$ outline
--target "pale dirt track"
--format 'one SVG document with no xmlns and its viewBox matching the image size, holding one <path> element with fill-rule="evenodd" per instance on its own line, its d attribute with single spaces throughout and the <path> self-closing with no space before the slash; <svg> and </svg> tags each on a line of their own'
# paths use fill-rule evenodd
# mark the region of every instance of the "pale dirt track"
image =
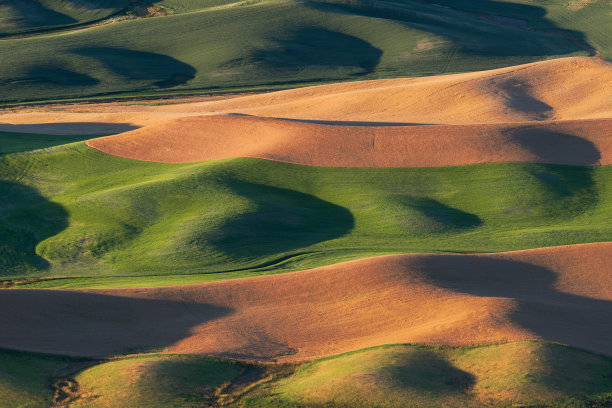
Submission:
<svg viewBox="0 0 612 408">
<path fill-rule="evenodd" d="M 177 119 L 118 135 L 89 140 L 88 145 L 105 153 L 132 159 L 162 162 L 193 162 L 236 157 L 252 157 L 306 165 L 363 167 L 440 166 L 498 162 L 539 162 L 574 165 L 612 165 L 612 119 L 568 121 L 520 124 L 394 126 L 351 126 L 301 122 L 244 116 L 197 116 Z"/>
<path fill-rule="evenodd" d="M 164 346 L 171 352 L 204 354 L 255 360 L 298 361 L 388 343 L 413 343 L 467 345 L 538 338 L 557 341 L 612 356 L 612 278 L 612 243 L 600 243 L 481 255 L 398 255 L 364 259 L 300 272 L 203 284 L 156 288 L 64 291 L 52 290 L 0 290 L 0 306 L 5 312 L 0 315 L 0 347 L 83 356 L 100 356 L 142 351 Z"/>
</svg>

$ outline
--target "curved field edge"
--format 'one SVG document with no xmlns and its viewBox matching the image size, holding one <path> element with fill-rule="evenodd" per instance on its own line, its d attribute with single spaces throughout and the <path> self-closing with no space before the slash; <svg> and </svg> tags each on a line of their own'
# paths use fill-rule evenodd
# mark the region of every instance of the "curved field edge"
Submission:
<svg viewBox="0 0 612 408">
<path fill-rule="evenodd" d="M 64 357 L 7 351 L 0 351 L 0 407 L 37 407 L 55 404 L 67 407 L 190 407 L 194 406 L 243 407 L 299 407 L 304 408 L 377 406 L 381 407 L 438 406 L 451 403 L 457 407 L 513 406 L 517 405 L 559 407 L 598 406 L 609 401 L 612 390 L 612 359 L 554 343 L 530 341 L 461 348 L 400 345 L 379 346 L 297 365 L 257 364 L 189 355 L 145 355 L 120 357 L 110 360 L 80 360 Z"/>
<path fill-rule="evenodd" d="M 96 286 L 108 278 L 117 279 L 111 285 L 120 285 L 121 275 L 129 284 L 148 286 L 178 283 L 175 276 L 182 275 L 190 282 L 300 270 L 347 260 L 392 253 L 448 252 L 494 252 L 612 240 L 612 227 L 606 222 L 612 210 L 612 166 L 585 167 L 521 163 L 490 164 L 450 167 L 412 168 L 335 168 L 293 165 L 265 160 L 243 158 L 187 164 L 152 163 L 113 157 L 78 143 L 31 152 L 10 154 L 0 157 L 4 201 L 0 213 L 1 227 L 9 239 L 3 243 L 1 270 L 4 280 L 31 278 L 74 278 L 70 280 L 47 280 L 44 284 L 87 286 L 87 278 Z"/>
</svg>

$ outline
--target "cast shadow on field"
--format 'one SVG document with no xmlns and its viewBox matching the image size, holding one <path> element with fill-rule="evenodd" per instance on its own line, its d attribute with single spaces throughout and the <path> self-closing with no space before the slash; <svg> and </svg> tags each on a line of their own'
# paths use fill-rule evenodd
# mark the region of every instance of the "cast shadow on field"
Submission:
<svg viewBox="0 0 612 408">
<path fill-rule="evenodd" d="M 104 65 L 109 71 L 130 81 L 141 81 L 148 82 L 153 86 L 160 88 L 170 88 L 184 84 L 195 78 L 196 69 L 192 66 L 166 55 L 122 48 L 106 47 L 84 47 L 70 50 L 75 54 L 96 60 Z"/>
<path fill-rule="evenodd" d="M 49 269 L 49 262 L 36 253 L 36 247 L 42 241 L 59 233 L 68 227 L 68 213 L 61 204 L 54 203 L 45 198 L 34 188 L 17 183 L 0 180 L 0 276 L 8 271 Z"/>
<path fill-rule="evenodd" d="M 13 11 L 17 13 L 16 22 L 21 23 L 28 21 L 32 23 L 31 30 L 19 30 L 15 32 L 5 31 L 0 31 L 0 37 L 11 35 L 15 33 L 35 31 L 39 30 L 38 26 L 63 26 L 78 23 L 74 18 L 49 8 L 39 2 L 29 1 L 25 1 L 12 1 L 10 6 Z M 7 24 L 7 29 L 10 29 L 11 25 Z"/>
<path fill-rule="evenodd" d="M 588 166 L 599 165 L 601 158 L 601 154 L 597 147 L 590 141 L 577 136 L 553 131 L 544 128 L 531 127 L 525 128 L 510 129 L 505 133 L 510 137 L 512 141 L 526 148 L 538 157 L 542 162 L 581 166 Z"/>
<path fill-rule="evenodd" d="M 193 301 L 177 301 L 154 298 L 150 299 L 90 292 L 47 290 L 0 290 L 0 309 L 11 312 L 0 314 L 0 327 L 11 329 L 0 331 L 0 347 L 88 357 L 105 356 L 153 351 L 170 346 L 191 335 L 193 328 L 232 313 L 232 309 Z"/>
<path fill-rule="evenodd" d="M 403 1 L 383 3 L 360 1 L 341 1 L 309 0 L 305 3 L 313 8 L 331 12 L 357 14 L 377 18 L 389 19 L 415 29 L 428 32 L 448 39 L 465 54 L 485 56 L 533 56 L 566 54 L 593 49 L 586 40 L 583 33 L 562 28 L 545 18 L 547 11 L 542 7 L 530 5 L 488 0 L 439 0 L 434 3 Z M 541 46 L 544 35 L 551 42 L 555 42 L 554 47 Z"/>
<path fill-rule="evenodd" d="M 395 363 L 389 366 L 385 369 L 390 375 L 394 387 L 400 389 L 409 389 L 421 392 L 440 394 L 463 393 L 471 389 L 475 384 L 476 380 L 475 376 L 456 367 L 436 353 L 430 350 L 422 349 L 412 350 L 400 364 Z"/>
<path fill-rule="evenodd" d="M 237 116 L 250 117 L 262 119 L 271 119 L 275 120 L 302 123 L 317 124 L 335 126 L 351 126 L 374 127 L 392 127 L 417 126 L 434 125 L 430 123 L 397 122 L 383 122 L 361 121 L 347 121 L 327 120 L 305 119 L 263 116 L 241 113 L 229 113 L 228 116 Z"/>
<path fill-rule="evenodd" d="M 545 164 L 536 164 L 526 171 L 532 177 L 536 179 L 539 184 L 539 194 L 546 199 L 537 204 L 546 217 L 572 218 L 582 214 L 595 207 L 599 203 L 600 199 L 595 178 L 595 168 L 586 166 L 576 166 Z"/>
<path fill-rule="evenodd" d="M 349 233 L 354 227 L 354 217 L 348 209 L 301 192 L 238 180 L 233 180 L 228 187 L 254 204 L 255 210 L 237 215 L 219 228 L 214 236 L 201 237 L 205 240 L 205 245 L 212 245 L 225 253 L 240 257 L 255 257 L 271 255 L 306 247 L 321 242 L 341 237 Z"/>
<path fill-rule="evenodd" d="M 517 261 L 469 255 L 436 255 L 422 259 L 419 270 L 432 284 L 458 292 L 482 297 L 509 298 L 518 301 L 518 307 L 509 313 L 512 320 L 535 335 L 546 340 L 563 343 L 608 355 L 612 354 L 612 345 L 609 340 L 612 336 L 612 302 L 562 292 L 555 288 L 557 277 L 556 273 L 544 267 Z"/>
<path fill-rule="evenodd" d="M 140 127 L 127 123 L 80 122 L 71 122 L 69 123 L 12 124 L 6 123 L 0 123 L 0 155 L 19 152 L 23 152 L 52 147 L 75 142 L 83 141 L 103 135 L 108 135 L 117 134 L 137 129 Z"/>
<path fill-rule="evenodd" d="M 374 71 L 378 65 L 383 52 L 362 39 L 343 33 L 316 27 L 308 27 L 295 30 L 283 36 L 274 39 L 275 45 L 269 49 L 264 49 L 254 52 L 251 58 L 255 63 L 263 64 L 274 70 L 279 69 L 291 69 L 301 72 L 305 67 L 328 68 L 343 68 L 353 71 L 348 75 L 355 76 L 365 75 Z"/>
</svg>

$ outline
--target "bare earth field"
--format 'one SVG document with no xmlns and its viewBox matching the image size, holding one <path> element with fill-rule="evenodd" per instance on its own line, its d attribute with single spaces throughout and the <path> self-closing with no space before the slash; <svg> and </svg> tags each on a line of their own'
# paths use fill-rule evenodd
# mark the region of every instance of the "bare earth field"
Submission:
<svg viewBox="0 0 612 408">
<path fill-rule="evenodd" d="M 88 145 L 109 154 L 135 159 L 164 162 L 190 162 L 233 157 L 255 157 L 301 164 L 329 166 L 438 166 L 496 162 L 539 162 L 578 165 L 609 165 L 612 145 L 612 64 L 598 58 L 581 57 L 560 59 L 489 71 L 426 78 L 368 81 L 328 85 L 249 96 L 201 97 L 190 103 L 159 104 L 164 102 L 133 104 L 124 103 L 54 106 L 16 110 L 0 114 L 0 131 L 58 134 L 121 134 L 87 141 Z"/>
<path fill-rule="evenodd" d="M 612 261 L 612 243 L 599 243 L 491 254 L 465 255 L 397 255 L 364 259 L 300 272 L 211 283 L 157 288 L 102 290 L 0 290 L 0 307 L 11 312 L 0 315 L 0 326 L 11 329 L 0 332 L 0 346 L 31 351 L 84 356 L 103 356 L 156 349 L 182 353 L 192 353 L 266 361 L 299 361 L 387 343 L 419 343 L 449 345 L 469 345 L 529 339 L 551 340 L 612 356 L 610 314 L 612 310 L 612 287 L 608 268 Z"/>
<path fill-rule="evenodd" d="M 312 123 L 246 116 L 198 116 L 175 119 L 118 135 L 89 140 L 88 145 L 108 154 L 134 159 L 161 162 L 193 162 L 236 157 L 253 157 L 307 165 L 364 167 L 441 166 L 499 162 L 538 162 L 574 165 L 607 165 L 612 163 L 612 119 L 599 119 L 510 124 L 383 126 L 360 126 Z"/>
</svg>

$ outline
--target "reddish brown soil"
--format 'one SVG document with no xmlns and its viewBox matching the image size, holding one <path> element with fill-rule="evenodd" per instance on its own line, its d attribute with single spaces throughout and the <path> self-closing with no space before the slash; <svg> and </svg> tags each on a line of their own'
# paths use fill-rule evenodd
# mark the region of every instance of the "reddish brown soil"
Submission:
<svg viewBox="0 0 612 408">
<path fill-rule="evenodd" d="M 413 343 L 465 345 L 539 338 L 557 341 L 612 356 L 612 322 L 612 280 L 610 276 L 612 261 L 612 243 L 600 243 L 481 255 L 399 255 L 371 258 L 300 272 L 203 284 L 156 288 L 64 291 L 52 290 L 0 290 L 0 306 L 5 313 L 0 314 L 0 347 L 86 356 L 96 356 L 148 350 L 159 347 L 173 352 L 202 354 L 260 360 L 298 361 L 386 343 Z"/>
<path fill-rule="evenodd" d="M 559 59 L 481 72 L 419 78 L 407 78 L 353 82 L 311 87 L 217 101 L 160 107 L 164 112 L 199 113 L 242 113 L 260 116 L 341 121 L 399 122 L 438 124 L 459 124 L 504 123 L 549 120 L 567 120 L 597 118 L 612 118 L 612 63 L 596 57 L 576 57 Z"/>
<path fill-rule="evenodd" d="M 225 116 L 202 116 L 181 118 L 121 134 L 87 141 L 88 145 L 108 154 L 139 160 L 166 162 L 193 162 L 236 157 L 254 157 L 308 165 L 388 167 L 399 166 L 441 166 L 496 162 L 540 162 L 576 165 L 612 164 L 612 119 L 515 124 L 399 126 L 352 126 L 311 123 L 244 116 Z"/>
</svg>

